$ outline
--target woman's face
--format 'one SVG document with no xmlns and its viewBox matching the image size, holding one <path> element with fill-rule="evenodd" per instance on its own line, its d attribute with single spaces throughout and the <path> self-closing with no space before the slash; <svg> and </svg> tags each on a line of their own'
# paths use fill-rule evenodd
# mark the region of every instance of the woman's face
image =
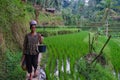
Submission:
<svg viewBox="0 0 120 80">
<path fill-rule="evenodd" d="M 36 30 L 36 25 L 32 25 L 31 30 L 33 32 L 37 31 Z"/>
</svg>

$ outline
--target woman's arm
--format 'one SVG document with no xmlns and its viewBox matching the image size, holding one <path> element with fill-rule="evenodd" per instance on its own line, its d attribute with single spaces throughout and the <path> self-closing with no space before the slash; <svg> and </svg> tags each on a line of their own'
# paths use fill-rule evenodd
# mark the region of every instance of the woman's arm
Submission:
<svg viewBox="0 0 120 80">
<path fill-rule="evenodd" d="M 24 39 L 23 48 L 23 55 L 26 54 L 27 47 L 28 41 L 27 34 Z"/>
<path fill-rule="evenodd" d="M 42 44 L 43 40 L 43 36 L 40 34 L 38 34 L 39 38 L 39 43 Z"/>
<path fill-rule="evenodd" d="M 21 61 L 22 63 L 23 61 L 24 60 L 27 47 L 27 42 L 28 42 L 27 38 L 27 34 L 24 39 L 23 46 L 23 51 Z"/>
</svg>

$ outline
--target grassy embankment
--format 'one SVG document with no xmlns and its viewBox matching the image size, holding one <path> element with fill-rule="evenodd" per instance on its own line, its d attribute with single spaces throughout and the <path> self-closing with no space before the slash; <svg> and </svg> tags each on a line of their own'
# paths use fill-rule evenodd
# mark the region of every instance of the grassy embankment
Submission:
<svg viewBox="0 0 120 80">
<path fill-rule="evenodd" d="M 32 17 L 30 17 L 34 14 L 32 14 L 34 10 L 33 9 L 30 5 L 24 4 L 19 0 L 13 0 L 11 1 L 7 0 L 4 0 L 0 1 L 0 19 L 1 17 L 0 22 L 1 23 L 0 30 L 0 80 L 16 80 L 16 79 L 20 80 L 25 79 L 25 74 L 27 74 L 23 71 L 22 70 L 20 66 L 20 59 L 22 54 L 21 50 L 22 50 L 23 41 L 25 33 L 26 34 L 28 27 L 26 26 L 29 26 L 29 22 Z M 29 10 L 33 10 L 30 14 L 30 11 Z"/>
</svg>

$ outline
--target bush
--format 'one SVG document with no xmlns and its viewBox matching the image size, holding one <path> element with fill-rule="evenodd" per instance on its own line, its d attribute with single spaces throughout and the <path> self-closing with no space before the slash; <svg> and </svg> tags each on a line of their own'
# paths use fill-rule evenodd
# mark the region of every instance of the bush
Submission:
<svg viewBox="0 0 120 80">
<path fill-rule="evenodd" d="M 5 76 L 4 79 L 1 80 L 8 80 L 7 78 L 9 78 L 9 80 L 14 80 L 18 79 L 16 80 L 24 80 L 25 79 L 25 75 L 26 73 L 21 69 L 20 65 L 20 61 L 21 57 L 20 59 L 22 53 L 20 52 L 19 52 L 15 54 L 14 54 L 8 50 L 6 52 L 6 56 L 3 66 L 4 64 L 5 69 L 5 73 L 6 72 L 4 76 Z"/>
<path fill-rule="evenodd" d="M 112 75 L 112 70 L 110 73 L 110 70 L 103 67 L 99 64 L 97 62 L 96 66 L 88 64 L 86 62 L 83 58 L 81 61 L 80 59 L 77 63 L 76 67 L 80 75 L 81 75 L 87 80 L 117 80 L 113 74 Z"/>
<path fill-rule="evenodd" d="M 49 31 L 45 30 L 47 31 L 37 31 L 40 33 L 44 36 L 47 37 L 47 36 L 51 36 L 60 35 L 73 33 L 78 32 L 77 30 L 60 30 L 56 31 L 58 30 L 54 31 Z"/>
</svg>

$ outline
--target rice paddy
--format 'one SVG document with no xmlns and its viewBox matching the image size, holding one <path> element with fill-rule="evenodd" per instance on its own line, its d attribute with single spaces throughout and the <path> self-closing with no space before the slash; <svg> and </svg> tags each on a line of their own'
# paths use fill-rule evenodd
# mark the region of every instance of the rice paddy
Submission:
<svg viewBox="0 0 120 80">
<path fill-rule="evenodd" d="M 43 55 L 46 57 L 43 57 L 43 61 L 45 61 L 45 65 L 46 69 L 45 70 L 47 75 L 47 79 L 50 80 L 116 80 L 118 79 L 118 75 L 120 70 L 120 58 L 119 60 L 120 53 L 120 49 L 119 40 L 117 41 L 113 39 L 111 39 L 109 43 L 107 45 L 103 51 L 103 55 L 104 55 L 107 61 L 107 63 L 104 67 L 102 66 L 98 63 L 97 62 L 96 67 L 90 66 L 88 66 L 83 58 L 83 56 L 84 56 L 89 53 L 88 39 L 88 32 L 86 32 L 80 31 L 82 32 L 72 34 L 68 34 L 64 35 L 53 36 L 45 38 L 44 43 L 47 44 L 47 52 Z M 95 49 L 96 49 L 96 53 L 99 53 L 100 50 L 104 44 L 107 39 L 105 36 L 99 36 L 94 45 Z M 115 74 L 113 74 L 113 69 L 115 72 Z"/>
</svg>

